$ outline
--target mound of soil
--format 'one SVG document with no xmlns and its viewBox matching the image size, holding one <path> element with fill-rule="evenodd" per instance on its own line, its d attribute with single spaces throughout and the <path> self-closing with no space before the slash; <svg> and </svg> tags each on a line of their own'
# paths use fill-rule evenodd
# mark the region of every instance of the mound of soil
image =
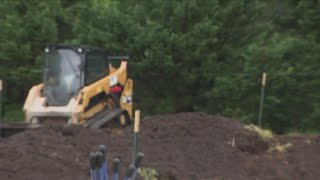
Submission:
<svg viewBox="0 0 320 180">
<path fill-rule="evenodd" d="M 266 151 L 273 145 L 260 139 L 256 133 L 245 129 L 243 125 L 237 121 L 220 116 L 215 116 L 202 113 L 180 113 L 174 114 L 152 116 L 144 118 L 141 124 L 140 145 L 140 150 L 146 154 L 142 167 L 155 168 L 159 175 L 159 179 L 166 179 L 170 180 L 179 179 L 187 180 L 206 179 L 283 179 L 317 179 L 320 175 L 318 171 L 320 166 L 318 154 L 320 150 L 319 137 L 279 137 L 279 142 L 290 142 L 294 145 L 285 153 L 275 152 L 271 153 Z M 113 157 L 119 157 L 121 161 L 121 171 L 122 175 L 132 160 L 132 132 L 131 127 L 123 130 L 114 130 L 108 134 L 103 131 L 94 131 L 81 127 L 46 126 L 41 128 L 29 130 L 4 139 L 0 139 L 0 179 L 18 179 L 43 180 L 70 179 L 89 180 L 89 167 L 88 156 L 90 152 L 95 151 L 98 145 L 103 144 L 107 146 L 108 153 L 107 158 L 110 168 Z"/>
</svg>

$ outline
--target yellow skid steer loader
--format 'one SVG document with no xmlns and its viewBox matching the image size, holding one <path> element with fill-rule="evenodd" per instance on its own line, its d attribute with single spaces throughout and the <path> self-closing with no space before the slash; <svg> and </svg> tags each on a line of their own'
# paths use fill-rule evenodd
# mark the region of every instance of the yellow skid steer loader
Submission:
<svg viewBox="0 0 320 180">
<path fill-rule="evenodd" d="M 133 86 L 133 81 L 127 77 L 127 70 L 128 56 L 111 56 L 105 51 L 99 48 L 79 45 L 53 45 L 45 48 L 45 62 L 43 74 L 43 83 L 32 87 L 27 96 L 23 109 L 25 113 L 25 123 L 34 127 L 45 121 L 55 122 L 58 121 L 70 124 L 83 125 L 95 129 L 99 129 L 111 121 L 115 121 L 122 125 L 128 124 L 132 122 Z M 117 68 L 113 66 L 113 63 L 119 64 Z"/>
</svg>

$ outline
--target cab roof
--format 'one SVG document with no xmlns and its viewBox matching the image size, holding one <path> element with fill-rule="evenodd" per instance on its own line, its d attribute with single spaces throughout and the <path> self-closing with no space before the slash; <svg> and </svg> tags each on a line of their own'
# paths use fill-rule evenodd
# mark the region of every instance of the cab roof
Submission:
<svg viewBox="0 0 320 180">
<path fill-rule="evenodd" d="M 87 52 L 94 51 L 106 54 L 107 56 L 108 52 L 104 49 L 92 46 L 84 45 L 64 45 L 58 44 L 60 45 L 51 45 L 47 46 L 47 48 L 52 49 L 72 49 L 78 51 L 79 48 L 83 49 L 83 52 Z"/>
<path fill-rule="evenodd" d="M 48 52 L 54 49 L 71 49 L 75 51 L 79 52 L 79 48 L 83 49 L 82 50 L 82 52 L 93 52 L 91 51 L 97 52 L 103 54 L 108 58 L 106 59 L 113 60 L 123 60 L 127 61 L 131 58 L 128 56 L 110 56 L 110 53 L 104 49 L 92 46 L 84 45 L 67 45 L 59 44 L 57 45 L 50 45 L 45 48 L 45 49 L 49 48 Z"/>
</svg>

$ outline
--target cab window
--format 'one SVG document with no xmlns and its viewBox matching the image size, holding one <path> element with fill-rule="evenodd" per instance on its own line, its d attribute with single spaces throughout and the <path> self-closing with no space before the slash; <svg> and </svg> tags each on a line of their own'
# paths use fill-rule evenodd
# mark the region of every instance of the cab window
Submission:
<svg viewBox="0 0 320 180">
<path fill-rule="evenodd" d="M 108 63 L 105 54 L 101 53 L 93 52 L 89 52 L 87 53 L 86 62 L 86 72 L 85 83 L 86 85 L 93 82 L 98 80 L 102 78 L 108 74 Z"/>
</svg>

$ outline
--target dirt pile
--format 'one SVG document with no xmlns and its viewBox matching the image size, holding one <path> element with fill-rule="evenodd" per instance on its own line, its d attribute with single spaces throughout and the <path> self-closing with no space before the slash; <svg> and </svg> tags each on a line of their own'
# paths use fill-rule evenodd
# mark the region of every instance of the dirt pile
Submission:
<svg viewBox="0 0 320 180">
<path fill-rule="evenodd" d="M 178 113 L 180 114 L 163 115 L 147 117 L 141 122 L 140 149 L 146 155 L 142 167 L 155 168 L 160 175 L 158 179 L 182 179 L 187 180 L 208 179 L 315 179 L 320 175 L 317 171 L 320 167 L 318 154 L 320 150 L 319 138 L 291 138 L 282 137 L 283 142 L 289 141 L 293 143 L 293 147 L 286 153 L 267 153 L 270 144 L 260 139 L 256 133 L 246 130 L 242 124 L 234 120 L 219 116 L 214 116 L 203 113 Z M 88 154 L 101 144 L 107 145 L 108 150 L 108 163 L 115 157 L 119 157 L 122 161 L 121 167 L 122 175 L 131 160 L 132 142 L 132 129 L 128 128 L 122 131 L 114 131 L 108 134 L 104 132 L 95 132 L 82 127 L 70 127 L 49 126 L 31 130 L 0 140 L 0 179 L 27 179 L 38 180 L 47 179 L 52 180 L 61 179 L 70 179 L 85 180 L 89 179 Z M 303 154 L 305 148 L 309 154 Z"/>
<path fill-rule="evenodd" d="M 268 149 L 268 144 L 260 139 L 256 133 L 246 130 L 242 124 L 234 120 L 218 116 L 213 116 L 202 113 L 183 113 L 181 114 L 165 115 L 155 116 L 146 118 L 142 125 L 143 128 L 141 133 L 142 139 L 142 149 L 147 155 L 148 160 L 146 165 L 157 169 L 163 177 L 176 177 L 176 179 L 210 179 L 231 173 L 232 171 L 235 175 L 241 173 L 241 165 L 248 154 L 257 154 L 264 152 Z"/>
</svg>

